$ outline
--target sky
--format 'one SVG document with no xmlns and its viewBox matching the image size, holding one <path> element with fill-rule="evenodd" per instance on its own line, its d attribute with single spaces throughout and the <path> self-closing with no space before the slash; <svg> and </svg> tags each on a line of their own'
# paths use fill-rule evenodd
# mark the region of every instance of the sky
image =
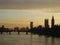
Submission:
<svg viewBox="0 0 60 45">
<path fill-rule="evenodd" d="M 35 9 L 48 8 L 52 8 L 53 6 L 53 10 L 55 8 L 60 8 L 59 4 L 60 6 L 60 0 L 0 0 L 0 9 Z"/>
<path fill-rule="evenodd" d="M 49 25 L 51 25 L 51 19 L 53 15 L 55 19 L 55 24 L 60 24 L 59 18 L 60 20 L 59 15 L 60 17 L 60 0 L 0 0 L 0 26 L 5 25 L 5 27 L 12 28 L 12 27 L 16 27 L 17 26 L 21 28 L 22 27 L 27 27 L 31 26 L 29 25 L 32 20 L 34 22 L 34 26 L 36 26 L 40 25 L 44 26 L 44 19 L 49 19 Z"/>
</svg>

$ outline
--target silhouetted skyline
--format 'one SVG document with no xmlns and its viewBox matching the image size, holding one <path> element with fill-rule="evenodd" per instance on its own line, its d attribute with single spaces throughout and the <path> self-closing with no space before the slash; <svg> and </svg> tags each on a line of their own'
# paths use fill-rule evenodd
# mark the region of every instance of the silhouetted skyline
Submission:
<svg viewBox="0 0 60 45">
<path fill-rule="evenodd" d="M 38 26 L 39 25 L 45 26 L 44 25 L 44 19 L 47 19 L 45 18 L 49 19 L 49 24 L 51 27 L 51 21 L 50 21 L 52 16 L 54 16 L 55 22 L 56 20 L 55 24 L 60 24 L 60 20 L 59 22 L 60 17 L 60 13 L 50 13 L 39 10 L 35 9 L 37 10 L 22 10 L 8 9 L 1 9 L 0 12 L 0 27 L 3 25 L 5 25 L 5 27 L 10 28 L 14 28 L 16 26 L 21 27 L 19 28 L 24 27 L 29 27 L 29 22 L 32 21 L 34 22 L 34 27 Z"/>
<path fill-rule="evenodd" d="M 18 32 L 18 36 L 20 33 L 21 32 L 26 32 L 27 35 L 29 31 L 30 33 L 34 34 L 43 35 L 47 37 L 51 36 L 54 37 L 60 37 L 60 25 L 55 25 L 55 21 L 54 23 L 55 20 L 53 15 L 52 17 L 51 22 L 51 27 L 49 27 L 49 20 L 47 19 L 43 20 L 45 21 L 44 24 L 45 22 L 45 27 L 42 27 L 42 25 L 36 26 L 38 27 L 32 27 L 34 26 L 32 21 L 31 23 L 30 21 L 30 30 L 27 26 L 27 28 L 22 27 L 24 28 L 19 29 L 19 27 L 14 27 L 14 29 L 5 28 L 3 24 L 1 28 L 0 26 L 0 33 L 3 34 L 3 32 L 9 32 L 10 35 L 12 31 L 13 32 Z"/>
</svg>

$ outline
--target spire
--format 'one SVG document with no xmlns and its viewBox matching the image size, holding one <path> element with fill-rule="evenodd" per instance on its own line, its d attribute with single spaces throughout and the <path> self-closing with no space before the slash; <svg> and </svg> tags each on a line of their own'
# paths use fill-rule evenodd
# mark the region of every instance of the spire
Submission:
<svg viewBox="0 0 60 45">
<path fill-rule="evenodd" d="M 52 20 L 54 20 L 54 16 L 52 16 Z"/>
<path fill-rule="evenodd" d="M 54 22 L 55 24 L 54 17 L 55 16 L 52 16 L 51 25 L 51 27 L 54 27 Z"/>
</svg>

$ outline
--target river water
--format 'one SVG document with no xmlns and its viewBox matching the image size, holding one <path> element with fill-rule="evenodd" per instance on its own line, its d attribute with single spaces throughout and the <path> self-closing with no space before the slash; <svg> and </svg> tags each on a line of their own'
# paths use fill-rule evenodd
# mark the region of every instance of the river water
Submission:
<svg viewBox="0 0 60 45">
<path fill-rule="evenodd" d="M 4 33 L 1 35 L 0 33 L 0 45 L 60 45 L 60 38 L 54 38 L 50 37 L 48 38 L 43 36 L 35 35 L 28 33 L 28 35 L 25 34 L 27 33 L 22 32 L 18 35 L 17 31 L 15 34 L 13 31 L 11 35 L 8 34 L 10 33 Z"/>
</svg>

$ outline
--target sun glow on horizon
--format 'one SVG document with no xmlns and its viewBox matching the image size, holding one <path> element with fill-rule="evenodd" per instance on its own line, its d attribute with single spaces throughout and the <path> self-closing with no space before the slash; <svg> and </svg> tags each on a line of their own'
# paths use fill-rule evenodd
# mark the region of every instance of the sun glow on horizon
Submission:
<svg viewBox="0 0 60 45">
<path fill-rule="evenodd" d="M 55 19 L 55 24 L 60 24 L 60 20 L 59 22 L 60 17 L 59 19 L 60 13 L 54 13 L 50 12 L 52 13 L 46 12 L 48 10 L 44 9 L 39 9 L 41 10 L 37 9 L 33 10 L 34 9 L 30 10 L 32 9 L 26 10 L 24 10 L 20 9 L 22 10 L 10 9 L 12 10 L 8 9 L 1 9 L 0 12 L 0 26 L 3 25 L 7 26 L 5 27 L 10 27 L 11 28 L 16 26 L 21 27 L 29 27 L 31 21 L 33 21 L 34 25 L 34 27 L 40 25 L 44 26 L 44 19 L 47 19 L 45 18 L 49 19 L 49 25 L 51 25 L 51 19 L 53 15 Z"/>
</svg>

